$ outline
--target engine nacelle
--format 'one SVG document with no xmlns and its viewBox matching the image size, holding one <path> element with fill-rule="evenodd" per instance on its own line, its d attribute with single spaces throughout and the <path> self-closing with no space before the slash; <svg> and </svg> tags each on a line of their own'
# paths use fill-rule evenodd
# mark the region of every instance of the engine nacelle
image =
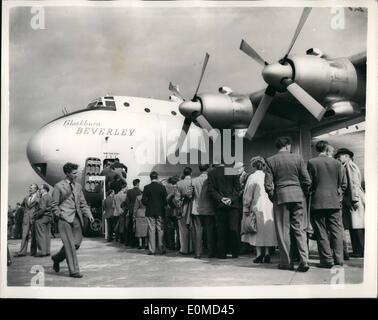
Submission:
<svg viewBox="0 0 378 320">
<path fill-rule="evenodd" d="M 304 56 L 294 56 L 289 59 L 294 68 L 294 79 L 301 87 L 312 95 L 316 99 L 323 101 L 325 97 L 332 99 L 335 97 L 349 99 L 356 93 L 358 80 L 356 71 L 352 63 L 347 58 L 335 59 L 325 59 L 310 55 Z"/>
<path fill-rule="evenodd" d="M 340 101 L 332 104 L 325 113 L 323 118 L 340 117 L 349 116 L 361 113 L 357 103 L 349 101 Z"/>
<path fill-rule="evenodd" d="M 240 128 L 244 128 L 248 126 L 251 120 L 253 113 L 253 107 L 248 95 L 228 94 L 228 95 L 216 93 L 210 94 L 199 94 L 197 98 L 201 101 L 202 107 L 202 113 L 211 124 L 212 126 L 220 129 L 229 128 L 239 129 Z"/>
</svg>

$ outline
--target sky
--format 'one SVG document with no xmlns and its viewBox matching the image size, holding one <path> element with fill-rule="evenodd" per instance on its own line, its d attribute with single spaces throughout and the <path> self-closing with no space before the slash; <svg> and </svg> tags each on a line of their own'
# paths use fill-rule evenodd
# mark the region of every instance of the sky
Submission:
<svg viewBox="0 0 378 320">
<path fill-rule="evenodd" d="M 200 92 L 216 92 L 220 86 L 227 86 L 240 93 L 251 93 L 266 86 L 261 76 L 261 66 L 239 50 L 241 39 L 247 40 L 268 62 L 278 61 L 287 50 L 303 8 L 264 7 L 260 8 L 245 8 L 225 7 L 208 8 L 110 7 L 45 7 L 45 29 L 35 31 L 31 26 L 32 13 L 30 7 L 11 8 L 9 31 L 9 182 L 8 196 L 9 203 L 13 206 L 25 196 L 31 182 L 43 182 L 32 169 L 26 157 L 26 145 L 32 134 L 47 122 L 61 115 L 63 106 L 70 112 L 84 107 L 93 99 L 106 94 L 146 97 L 165 99 L 169 97 L 168 85 L 170 81 L 178 85 L 184 97 L 191 97 L 195 90 L 206 51 L 211 55 L 201 87 Z M 292 51 L 293 54 L 304 54 L 308 48 L 317 47 L 332 57 L 350 56 L 366 50 L 367 13 L 345 9 L 345 24 L 343 29 L 331 28 L 336 15 L 329 8 L 314 8 L 311 13 Z"/>
</svg>

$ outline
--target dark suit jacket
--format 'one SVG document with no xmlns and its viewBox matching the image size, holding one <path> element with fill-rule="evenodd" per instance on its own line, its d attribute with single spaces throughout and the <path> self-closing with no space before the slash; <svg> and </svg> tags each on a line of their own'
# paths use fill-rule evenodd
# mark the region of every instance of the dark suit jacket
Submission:
<svg viewBox="0 0 378 320">
<path fill-rule="evenodd" d="M 221 200 L 224 197 L 230 198 L 232 202 L 230 206 L 232 208 L 239 208 L 241 205 L 239 195 L 241 189 L 239 175 L 225 175 L 225 166 L 217 166 L 208 172 L 208 191 L 210 196 L 214 201 L 216 208 L 224 208 L 228 207 L 224 205 Z"/>
<path fill-rule="evenodd" d="M 127 208 L 129 211 L 129 215 L 132 216 L 133 216 L 134 211 L 134 207 L 137 197 L 142 194 L 141 190 L 138 188 L 134 187 L 134 188 L 127 191 L 127 193 L 126 200 L 125 200 Z"/>
<path fill-rule="evenodd" d="M 144 187 L 143 193 L 142 202 L 146 207 L 146 217 L 156 217 L 163 216 L 165 212 L 165 208 L 167 201 L 167 192 L 164 186 L 157 181 L 153 181 L 148 185 Z"/>
<path fill-rule="evenodd" d="M 311 200 L 311 205 L 313 209 L 340 209 L 342 193 L 347 187 L 347 182 L 346 177 L 343 172 L 341 163 L 338 161 L 325 155 L 320 155 L 317 157 L 309 160 L 308 165 L 308 171 L 311 177 L 312 181 L 311 191 L 312 195 Z"/>
<path fill-rule="evenodd" d="M 267 168 L 265 178 L 265 188 L 271 200 L 276 202 L 278 204 L 294 202 L 301 202 L 305 200 L 305 195 L 307 195 L 311 184 L 311 180 L 305 166 L 302 158 L 298 155 L 290 153 L 286 151 L 281 151 L 266 160 Z"/>
</svg>

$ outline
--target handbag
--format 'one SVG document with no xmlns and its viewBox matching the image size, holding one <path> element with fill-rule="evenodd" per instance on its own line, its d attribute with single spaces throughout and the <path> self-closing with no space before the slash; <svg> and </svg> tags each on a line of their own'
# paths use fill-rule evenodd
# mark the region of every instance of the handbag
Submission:
<svg viewBox="0 0 378 320">
<path fill-rule="evenodd" d="M 242 220 L 241 230 L 241 234 L 245 234 L 252 233 L 252 234 L 257 233 L 257 224 L 256 213 L 252 211 L 248 216 L 244 216 Z"/>
</svg>

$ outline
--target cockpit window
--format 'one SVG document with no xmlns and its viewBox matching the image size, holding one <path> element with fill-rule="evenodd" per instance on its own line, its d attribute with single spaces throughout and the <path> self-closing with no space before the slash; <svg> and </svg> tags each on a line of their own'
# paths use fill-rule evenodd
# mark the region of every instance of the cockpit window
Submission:
<svg viewBox="0 0 378 320">
<path fill-rule="evenodd" d="M 100 108 L 104 110 L 107 109 L 116 111 L 116 105 L 114 99 L 114 97 L 108 96 L 105 97 L 96 99 L 88 104 L 87 109 L 89 109 Z"/>
<path fill-rule="evenodd" d="M 105 101 L 106 108 L 107 107 L 114 107 L 115 109 L 116 105 L 114 101 Z"/>
</svg>

